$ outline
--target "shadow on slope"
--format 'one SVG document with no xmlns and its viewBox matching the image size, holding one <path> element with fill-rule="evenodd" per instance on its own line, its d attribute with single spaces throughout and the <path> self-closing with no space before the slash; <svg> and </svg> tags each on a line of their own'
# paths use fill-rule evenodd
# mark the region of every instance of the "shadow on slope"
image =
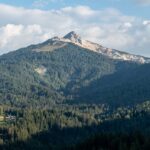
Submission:
<svg viewBox="0 0 150 150">
<path fill-rule="evenodd" d="M 90 84 L 87 86 L 79 88 L 74 94 L 79 96 L 78 97 L 73 99 L 75 100 L 70 102 L 77 103 L 104 103 L 109 104 L 112 106 L 133 105 L 150 99 L 150 64 L 144 64 L 146 65 L 141 65 L 137 67 L 133 67 L 125 69 L 119 72 L 115 72 L 114 74 L 108 75 L 105 76 L 99 79 L 94 81 Z"/>
<path fill-rule="evenodd" d="M 130 120 L 119 120 L 106 122 L 100 125 L 96 126 L 97 125 L 83 127 L 81 128 L 78 127 L 74 128 L 65 128 L 61 129 L 57 126 L 52 127 L 48 131 L 44 131 L 36 134 L 26 141 L 19 141 L 12 144 L 7 144 L 3 146 L 0 146 L 2 150 L 41 150 L 41 149 L 46 150 L 65 150 L 78 149 L 87 150 L 87 149 L 91 150 L 92 148 L 96 150 L 100 149 L 109 150 L 110 150 L 110 147 L 116 150 L 123 150 L 122 146 L 123 148 L 124 146 L 124 150 L 128 150 L 133 149 L 135 145 L 138 146 L 138 149 L 145 149 L 150 146 L 149 144 L 150 142 L 150 115 L 145 113 L 143 117 L 139 116 L 134 118 Z M 86 142 L 86 139 L 90 139 L 88 140 Z"/>
</svg>

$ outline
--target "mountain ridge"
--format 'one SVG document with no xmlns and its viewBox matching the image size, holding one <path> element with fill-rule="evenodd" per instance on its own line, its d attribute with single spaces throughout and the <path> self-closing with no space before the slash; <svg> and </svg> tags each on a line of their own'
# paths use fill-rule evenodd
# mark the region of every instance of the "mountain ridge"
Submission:
<svg viewBox="0 0 150 150">
<path fill-rule="evenodd" d="M 111 105 L 124 105 L 137 104 L 138 102 L 142 102 L 150 98 L 149 89 L 150 82 L 149 75 L 149 64 L 137 63 L 133 61 L 126 61 L 118 59 L 113 59 L 107 56 L 80 46 L 71 42 L 65 42 L 69 40 L 69 38 L 74 41 L 82 43 L 80 36 L 74 36 L 74 32 L 62 39 L 66 41 L 64 42 L 57 37 L 50 39 L 43 43 L 36 45 L 32 45 L 28 47 L 17 50 L 4 55 L 0 56 L 0 74 L 1 72 L 0 81 L 0 103 L 16 105 L 17 106 L 28 106 L 31 104 L 34 106 L 42 106 L 46 107 L 51 104 L 74 103 L 96 103 L 100 104 L 107 103 Z"/>
<path fill-rule="evenodd" d="M 114 49 L 104 47 L 101 45 L 90 41 L 84 40 L 82 39 L 80 35 L 73 31 L 71 31 L 63 37 L 57 37 L 57 36 L 50 39 L 42 43 L 40 48 L 32 49 L 37 52 L 44 51 L 52 51 L 61 48 L 65 46 L 69 43 L 71 43 L 79 46 L 88 50 L 90 50 L 94 52 L 99 53 L 108 57 L 112 59 L 114 59 L 126 61 L 131 61 L 144 64 L 145 63 L 150 63 L 150 58 L 144 57 L 145 56 L 136 55 L 121 51 Z"/>
</svg>

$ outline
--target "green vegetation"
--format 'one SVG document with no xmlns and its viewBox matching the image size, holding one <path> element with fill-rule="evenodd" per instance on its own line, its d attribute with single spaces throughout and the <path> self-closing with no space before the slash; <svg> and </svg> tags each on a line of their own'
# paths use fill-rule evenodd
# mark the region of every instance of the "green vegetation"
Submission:
<svg viewBox="0 0 150 150">
<path fill-rule="evenodd" d="M 115 61 L 108 58 L 104 56 L 87 50 L 72 44 L 68 44 L 66 47 L 50 52 L 35 52 L 31 50 L 34 49 L 38 46 L 32 46 L 4 55 L 0 57 L 0 70 L 1 74 L 0 79 L 0 100 L 1 104 L 3 104 L 20 107 L 40 107 L 38 106 L 45 107 L 50 106 L 54 104 L 61 103 L 98 103 L 102 104 L 105 103 L 114 104 L 118 105 L 121 100 L 121 104 L 132 104 L 136 102 L 134 100 L 142 102 L 150 98 L 148 85 L 150 84 L 146 84 L 145 88 L 142 95 L 140 95 L 141 88 L 144 88 L 140 86 L 139 87 L 139 83 L 144 83 L 145 78 L 141 78 L 137 81 L 136 81 L 134 86 L 129 86 L 135 89 L 134 90 L 136 95 L 129 95 L 131 90 L 126 83 L 127 80 L 132 85 L 132 80 L 130 71 L 138 69 L 140 67 L 139 64 L 129 62 Z M 36 69 L 41 67 L 45 67 L 46 71 L 44 75 L 39 74 Z M 126 93 L 122 93 L 125 89 Z M 120 85 L 125 84 L 123 87 Z"/>
<path fill-rule="evenodd" d="M 121 107 L 114 110 L 104 105 L 79 105 L 59 105 L 50 109 L 39 109 L 41 110 L 27 109 L 5 108 L 5 115 L 12 115 L 16 117 L 16 119 L 0 127 L 0 131 L 1 139 L 0 137 L 1 144 L 1 148 L 6 149 L 23 149 L 67 149 L 76 148 L 80 142 L 87 139 L 92 136 L 89 143 L 92 147 L 95 140 L 99 141 L 99 136 L 100 138 L 104 137 L 104 142 L 106 142 L 113 137 L 116 142 L 123 142 L 123 144 L 126 144 L 128 136 L 136 131 L 138 131 L 144 137 L 143 142 L 145 142 L 150 139 L 148 139 L 150 131 L 150 109 L 149 111 L 150 105 L 149 101 L 141 104 L 131 108 Z M 102 141 L 103 145 L 100 144 L 96 146 L 109 146 L 116 143 L 110 143 L 110 145 L 106 145 Z M 141 142 L 136 140 L 132 137 L 133 142 Z M 87 145 L 83 143 L 83 147 Z M 116 137 L 121 136 L 121 139 Z M 100 135 L 97 137 L 98 132 Z"/>
<path fill-rule="evenodd" d="M 149 150 L 150 146 L 150 137 L 145 138 L 145 136 L 139 132 L 134 132 L 134 133 L 127 134 L 129 133 L 123 134 L 101 134 L 94 136 L 91 138 L 90 138 L 84 142 L 74 147 L 69 148 L 69 149 L 76 150 L 93 150 L 91 149 L 98 150 L 100 149 L 105 150 Z"/>
<path fill-rule="evenodd" d="M 39 150 L 44 149 L 57 150 L 78 149 L 109 150 L 111 146 L 114 150 L 140 150 L 149 148 L 150 122 L 150 93 L 150 77 L 149 64 L 140 64 L 115 60 L 110 59 L 102 55 L 87 50 L 69 43 L 66 47 L 49 52 L 35 52 L 31 50 L 39 47 L 35 45 L 1 56 L 0 57 L 0 100 L 0 149 L 9 150 Z"/>
</svg>

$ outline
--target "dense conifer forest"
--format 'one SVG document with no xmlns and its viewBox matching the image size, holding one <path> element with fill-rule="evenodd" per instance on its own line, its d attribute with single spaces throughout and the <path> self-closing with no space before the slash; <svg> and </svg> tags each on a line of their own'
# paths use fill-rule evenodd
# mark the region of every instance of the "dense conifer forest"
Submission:
<svg viewBox="0 0 150 150">
<path fill-rule="evenodd" d="M 150 77 L 149 64 L 141 64 L 128 61 L 114 60 L 70 43 L 64 47 L 51 52 L 38 52 L 32 51 L 39 46 L 34 45 L 0 56 L 0 102 L 1 106 L 0 113 L 0 149 L 5 150 L 42 150 L 89 150 L 140 150 L 149 149 L 150 137 Z"/>
<path fill-rule="evenodd" d="M 121 107 L 116 109 L 112 109 L 107 106 L 103 105 L 62 105 L 54 107 L 50 109 L 19 109 L 7 107 L 3 107 L 3 113 L 0 115 L 4 115 L 4 120 L 0 122 L 0 141 L 2 149 L 14 149 L 12 150 L 21 149 L 86 149 L 116 149 L 120 150 L 125 149 L 148 149 L 150 140 L 150 109 L 149 111 L 150 103 L 146 102 L 131 108 Z M 8 116 L 12 116 L 9 119 Z"/>
</svg>

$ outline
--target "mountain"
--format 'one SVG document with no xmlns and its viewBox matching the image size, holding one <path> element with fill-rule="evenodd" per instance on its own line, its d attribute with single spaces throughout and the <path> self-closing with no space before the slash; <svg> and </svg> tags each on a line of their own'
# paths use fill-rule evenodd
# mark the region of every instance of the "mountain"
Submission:
<svg viewBox="0 0 150 150">
<path fill-rule="evenodd" d="M 35 103 L 38 99 L 38 102 L 41 101 L 41 103 L 48 102 L 52 103 L 57 101 L 61 102 L 64 98 L 63 92 L 70 88 L 72 90 L 82 86 L 82 85 L 86 85 L 95 80 L 107 74 L 113 73 L 115 69 L 115 62 L 104 56 L 92 52 L 68 42 L 66 46 L 53 51 L 45 51 L 35 52 L 35 49 L 41 47 L 41 44 L 24 48 L 14 52 L 4 55 L 0 57 L 0 70 L 1 74 L 0 79 L 1 84 L 0 85 L 0 94 L 1 92 L 0 98 L 2 102 L 17 104 L 26 102 L 29 103 Z M 45 42 L 43 45 L 45 46 Z"/>
<path fill-rule="evenodd" d="M 28 46 L 1 56 L 0 57 L 0 149 L 10 150 L 47 149 L 59 150 L 68 149 L 111 149 L 112 147 L 119 150 L 126 149 L 149 149 L 150 115 L 150 64 L 147 58 L 126 53 L 114 50 L 113 54 L 109 53 L 101 46 L 88 41 L 82 40 L 80 36 L 72 32 L 61 38 L 55 37 L 40 44 Z M 119 54 L 119 58 L 114 56 L 114 52 Z M 129 57 L 125 59 L 124 55 Z"/>
<path fill-rule="evenodd" d="M 48 107 L 57 104 L 65 104 L 63 103 L 72 104 L 90 103 L 107 104 L 112 106 L 129 105 L 134 105 L 149 100 L 150 96 L 150 72 L 148 71 L 150 66 L 149 62 L 149 58 L 133 55 L 115 50 L 105 48 L 100 45 L 84 40 L 74 32 L 71 32 L 62 38 L 55 37 L 37 45 L 32 45 L 4 55 L 0 56 L 0 74 L 1 72 L 0 81 L 0 103 L 20 107 L 34 106 L 39 107 Z"/>
<path fill-rule="evenodd" d="M 35 51 L 46 51 L 48 50 L 47 43 L 52 43 L 49 46 L 49 50 L 54 50 L 58 48 L 64 47 L 67 43 L 72 43 L 86 49 L 99 53 L 113 59 L 123 60 L 128 61 L 132 61 L 140 63 L 148 63 L 150 62 L 150 58 L 148 58 L 136 55 L 131 54 L 124 52 L 109 48 L 106 48 L 101 45 L 85 40 L 82 39 L 78 34 L 73 31 L 61 38 L 59 37 L 55 37 L 51 39 L 50 39 L 43 44 L 41 46 L 39 49 L 35 49 Z M 46 48 L 45 46 L 46 43 Z"/>
</svg>

